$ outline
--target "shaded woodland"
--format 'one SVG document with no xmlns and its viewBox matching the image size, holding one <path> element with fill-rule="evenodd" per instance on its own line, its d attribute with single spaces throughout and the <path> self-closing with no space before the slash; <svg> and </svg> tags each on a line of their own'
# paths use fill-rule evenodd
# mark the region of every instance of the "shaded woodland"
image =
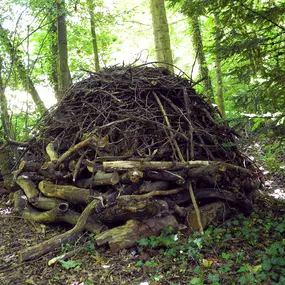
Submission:
<svg viewBox="0 0 285 285">
<path fill-rule="evenodd" d="M 92 234 L 94 248 L 103 251 L 121 252 L 127 248 L 136 248 L 142 267 L 154 256 L 156 247 L 177 247 L 164 243 L 165 238 L 171 245 L 175 234 L 189 240 L 189 246 L 194 250 L 197 239 L 190 239 L 198 232 L 202 241 L 207 240 L 207 229 L 223 227 L 230 220 L 261 215 L 262 205 L 270 201 L 269 209 L 276 207 L 271 219 L 280 214 L 280 225 L 271 227 L 284 234 L 284 207 L 272 198 L 278 192 L 281 199 L 284 194 L 284 186 L 268 187 L 271 178 L 281 181 L 284 176 L 284 121 L 284 25 L 285 1 L 209 1 L 149 0 L 136 5 L 126 2 L 64 1 L 25 2 L 5 0 L 0 15 L 0 145 L 1 197 L 16 216 L 28 223 L 51 227 L 58 225 L 63 228 L 53 236 L 17 249 L 18 263 L 57 254 L 64 245 L 76 243 L 84 233 Z M 244 280 L 233 284 L 266 284 L 257 282 L 281 282 L 284 274 L 277 268 L 276 275 L 258 276 L 261 270 L 267 271 L 264 259 L 261 267 L 248 269 L 253 274 L 252 281 Z M 210 259 L 211 265 L 205 265 L 208 257 L 197 252 L 197 262 L 207 268 L 220 262 Z M 182 284 L 204 284 L 193 272 L 193 276 Z M 143 246 L 154 246 L 147 259 L 140 254 Z M 220 284 L 220 278 L 208 277 L 206 284 Z M 276 241 L 279 247 L 279 235 L 275 234 Z"/>
</svg>

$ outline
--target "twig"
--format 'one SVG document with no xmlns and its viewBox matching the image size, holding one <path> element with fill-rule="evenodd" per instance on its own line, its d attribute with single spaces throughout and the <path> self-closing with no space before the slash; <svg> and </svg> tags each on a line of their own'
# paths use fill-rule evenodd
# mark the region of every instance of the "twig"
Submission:
<svg viewBox="0 0 285 285">
<path fill-rule="evenodd" d="M 193 204 L 196 215 L 199 228 L 201 234 L 204 234 L 203 227 L 201 221 L 201 217 L 200 213 L 196 200 L 193 190 L 191 182 L 189 180 L 189 191 L 192 203 Z"/>
<path fill-rule="evenodd" d="M 171 128 L 171 125 L 165 110 L 159 98 L 155 92 L 153 92 L 153 94 L 155 98 L 156 99 L 159 106 L 163 115 L 165 121 L 168 127 Z M 171 133 L 171 139 L 172 139 L 178 155 L 180 160 L 183 162 L 185 162 L 185 161 L 180 149 L 176 140 L 173 136 L 172 131 L 170 131 Z"/>
<path fill-rule="evenodd" d="M 190 146 L 190 160 L 194 160 L 194 151 L 193 134 L 193 125 L 192 127 L 190 108 L 189 100 L 186 88 L 183 88 L 183 93 L 185 105 L 188 121 L 189 128 Z"/>
</svg>

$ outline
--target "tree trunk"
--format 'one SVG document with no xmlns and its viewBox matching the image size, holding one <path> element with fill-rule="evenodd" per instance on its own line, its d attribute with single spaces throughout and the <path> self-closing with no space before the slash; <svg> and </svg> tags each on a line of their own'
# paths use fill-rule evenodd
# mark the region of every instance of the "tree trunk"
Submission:
<svg viewBox="0 0 285 285">
<path fill-rule="evenodd" d="M 10 117 L 8 113 L 7 106 L 7 99 L 5 95 L 5 90 L 2 77 L 2 58 L 0 58 L 0 98 L 1 116 L 1 121 L 4 132 L 7 137 L 14 139 L 11 137 L 10 126 Z"/>
<path fill-rule="evenodd" d="M 51 31 L 51 42 L 50 46 L 51 54 L 51 69 L 50 80 L 53 86 L 54 91 L 56 99 L 59 101 L 60 100 L 59 87 L 58 68 L 58 61 L 59 53 L 58 46 L 56 38 L 57 38 L 57 27 L 56 22 L 53 22 L 51 25 L 50 29 Z"/>
<path fill-rule="evenodd" d="M 40 97 L 26 68 L 23 63 L 23 61 L 19 55 L 16 52 L 14 48 L 9 39 L 9 37 L 6 30 L 3 28 L 1 24 L 0 25 L 0 40 L 2 45 L 11 58 L 12 62 L 16 67 L 23 86 L 30 94 L 38 110 L 41 114 L 44 114 L 47 110 L 45 107 L 43 102 Z"/>
<path fill-rule="evenodd" d="M 57 2 L 57 6 L 58 14 L 57 19 L 58 43 L 59 57 L 60 73 L 60 85 L 61 91 L 67 88 L 72 84 L 71 77 L 68 64 L 68 57 L 67 38 L 67 34 L 66 21 L 65 0 L 62 0 Z M 60 97 L 61 96 L 63 95 L 62 91 Z"/>
<path fill-rule="evenodd" d="M 210 75 L 209 77 L 209 72 L 206 61 L 204 52 L 203 43 L 200 26 L 199 20 L 196 14 L 191 14 L 193 15 L 189 15 L 190 23 L 192 30 L 192 43 L 194 48 L 197 55 L 197 59 L 199 64 L 200 74 L 201 78 L 203 78 L 204 87 L 206 95 L 214 101 L 213 90 Z"/>
<path fill-rule="evenodd" d="M 156 56 L 158 61 L 161 62 L 168 63 L 159 65 L 165 67 L 173 73 L 173 62 L 171 46 L 170 41 L 169 31 L 164 0 L 150 0 L 150 6 L 152 17 L 152 21 L 153 29 L 155 44 Z"/>
<path fill-rule="evenodd" d="M 98 49 L 96 33 L 95 26 L 95 20 L 94 13 L 95 5 L 94 0 L 88 0 L 87 3 L 90 16 L 90 27 L 92 38 L 92 43 L 94 56 L 95 70 L 97 73 L 100 69 L 99 60 Z"/>
<path fill-rule="evenodd" d="M 220 46 L 220 42 L 222 34 L 220 26 L 220 22 L 219 17 L 216 13 L 214 16 L 215 24 L 215 50 L 216 60 L 215 58 L 216 66 L 216 71 L 217 91 L 217 101 L 219 110 L 222 116 L 225 116 L 225 108 L 223 94 L 223 87 L 222 74 L 221 65 Z"/>
</svg>

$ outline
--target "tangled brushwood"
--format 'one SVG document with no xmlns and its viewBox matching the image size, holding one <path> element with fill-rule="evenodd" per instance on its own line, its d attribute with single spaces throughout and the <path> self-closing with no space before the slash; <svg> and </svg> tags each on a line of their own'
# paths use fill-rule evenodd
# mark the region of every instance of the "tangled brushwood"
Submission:
<svg viewBox="0 0 285 285">
<path fill-rule="evenodd" d="M 252 199 L 254 191 L 260 187 L 259 173 L 250 161 L 238 149 L 235 142 L 236 134 L 227 124 L 223 123 L 217 110 L 193 89 L 190 81 L 180 76 L 170 74 L 166 68 L 156 68 L 145 65 L 137 67 L 115 67 L 107 68 L 97 73 L 91 73 L 89 78 L 77 83 L 68 90 L 59 105 L 42 120 L 37 137 L 26 149 L 26 153 L 14 175 L 16 183 L 22 188 L 14 193 L 14 207 L 25 219 L 41 222 L 66 222 L 76 226 L 61 236 L 18 253 L 21 260 L 32 259 L 58 246 L 60 242 L 74 240 L 83 229 L 94 232 L 97 245 L 108 244 L 113 251 L 134 245 L 137 239 L 158 233 L 164 228 L 171 226 L 176 230 L 200 230 L 210 223 L 217 223 L 234 214 L 241 212 L 250 213 L 252 209 Z"/>
</svg>

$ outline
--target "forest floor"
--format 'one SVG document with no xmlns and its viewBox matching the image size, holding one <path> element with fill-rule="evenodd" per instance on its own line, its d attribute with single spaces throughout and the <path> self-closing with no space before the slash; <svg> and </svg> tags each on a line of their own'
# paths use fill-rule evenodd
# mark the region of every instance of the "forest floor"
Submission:
<svg viewBox="0 0 285 285">
<path fill-rule="evenodd" d="M 4 195 L 0 196 L 0 284 L 6 285 L 37 284 L 64 284 L 77 285 L 100 284 L 169 284 L 173 285 L 184 284 L 285 284 L 285 184 L 284 177 L 276 175 L 266 181 L 266 189 L 268 193 L 279 193 L 279 200 L 269 196 L 261 196 L 257 199 L 254 212 L 248 217 L 240 215 L 217 228 L 209 227 L 203 236 L 197 233 L 190 237 L 182 234 L 172 234 L 170 229 L 159 236 L 140 240 L 137 246 L 131 249 L 113 253 L 104 248 L 97 249 L 93 242 L 92 236 L 87 233 L 83 234 L 75 244 L 65 244 L 61 249 L 61 253 L 69 251 L 71 255 L 64 261 L 60 261 L 48 266 L 48 261 L 54 257 L 55 253 L 50 253 L 36 260 L 19 264 L 17 252 L 66 231 L 61 225 L 40 225 L 28 222 L 17 216 L 13 212 L 7 205 L 8 196 Z"/>
</svg>

